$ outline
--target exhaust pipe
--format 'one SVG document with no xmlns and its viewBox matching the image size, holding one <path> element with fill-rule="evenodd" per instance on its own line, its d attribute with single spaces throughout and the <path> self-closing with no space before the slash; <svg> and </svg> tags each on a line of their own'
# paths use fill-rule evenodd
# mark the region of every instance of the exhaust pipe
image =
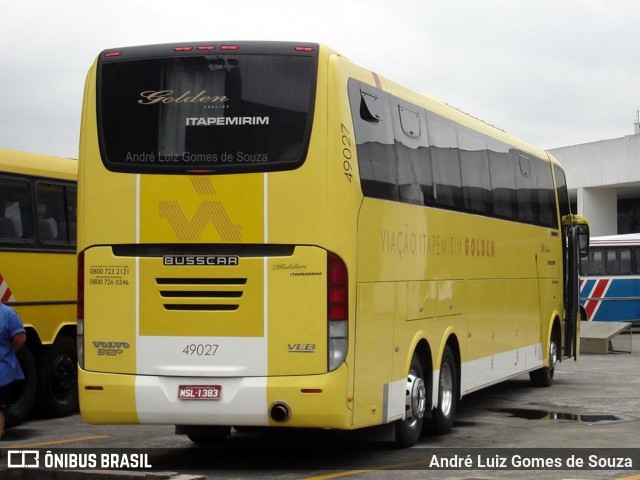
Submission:
<svg viewBox="0 0 640 480">
<path fill-rule="evenodd" d="M 291 410 L 289 406 L 284 402 L 279 401 L 272 404 L 270 408 L 270 416 L 273 421 L 280 423 L 286 422 L 290 419 L 291 415 Z"/>
</svg>

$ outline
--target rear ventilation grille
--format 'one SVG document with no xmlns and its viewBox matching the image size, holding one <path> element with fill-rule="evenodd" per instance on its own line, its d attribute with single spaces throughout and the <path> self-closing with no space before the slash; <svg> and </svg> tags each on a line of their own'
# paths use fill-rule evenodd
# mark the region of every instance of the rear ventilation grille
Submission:
<svg viewBox="0 0 640 480">
<path fill-rule="evenodd" d="M 163 287 L 158 291 L 160 296 L 166 303 L 162 303 L 165 309 L 171 311 L 235 311 L 240 308 L 240 304 L 233 301 L 242 298 L 247 280 L 246 278 L 156 278 L 156 284 Z"/>
</svg>

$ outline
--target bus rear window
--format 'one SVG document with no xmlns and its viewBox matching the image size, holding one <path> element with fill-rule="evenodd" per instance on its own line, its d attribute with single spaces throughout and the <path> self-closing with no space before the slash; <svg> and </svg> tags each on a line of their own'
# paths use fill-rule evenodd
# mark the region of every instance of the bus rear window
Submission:
<svg viewBox="0 0 640 480">
<path fill-rule="evenodd" d="M 98 82 L 98 112 L 101 155 L 106 167 L 113 171 L 159 173 L 187 173 L 195 171 L 207 171 L 213 173 L 294 169 L 303 162 L 307 152 L 313 115 L 317 66 L 316 57 L 297 55 L 197 55 L 174 57 L 101 60 Z"/>
</svg>

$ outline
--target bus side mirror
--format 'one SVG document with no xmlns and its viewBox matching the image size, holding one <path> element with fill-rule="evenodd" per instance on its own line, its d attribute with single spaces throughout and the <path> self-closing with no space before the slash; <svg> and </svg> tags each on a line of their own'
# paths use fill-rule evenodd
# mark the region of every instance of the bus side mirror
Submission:
<svg viewBox="0 0 640 480">
<path fill-rule="evenodd" d="M 589 254 L 589 226 L 586 224 L 576 224 L 577 231 L 579 252 L 581 258 L 587 257 Z"/>
</svg>

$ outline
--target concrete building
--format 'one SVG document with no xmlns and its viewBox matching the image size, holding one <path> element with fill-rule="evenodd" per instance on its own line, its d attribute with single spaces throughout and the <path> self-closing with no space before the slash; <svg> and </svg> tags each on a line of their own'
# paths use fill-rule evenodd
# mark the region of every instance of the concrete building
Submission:
<svg viewBox="0 0 640 480">
<path fill-rule="evenodd" d="M 635 122 L 635 134 L 615 139 L 605 140 L 553 149 L 549 151 L 562 163 L 565 170 L 571 198 L 576 204 L 578 213 L 588 218 L 590 225 L 591 236 L 598 236 L 640 232 L 640 117 Z"/>
</svg>

